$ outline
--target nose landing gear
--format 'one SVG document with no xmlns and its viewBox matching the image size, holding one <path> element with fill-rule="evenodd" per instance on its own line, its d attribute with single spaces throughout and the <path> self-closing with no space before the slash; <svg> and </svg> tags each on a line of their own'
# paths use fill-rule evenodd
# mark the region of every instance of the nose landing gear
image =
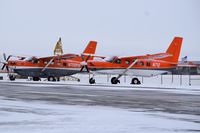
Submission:
<svg viewBox="0 0 200 133">
<path fill-rule="evenodd" d="M 9 76 L 10 81 L 15 81 L 16 77 L 15 75 L 11 74 L 7 75 Z"/>
<path fill-rule="evenodd" d="M 94 78 L 90 78 L 89 81 L 90 84 L 95 84 L 95 79 Z"/>
</svg>

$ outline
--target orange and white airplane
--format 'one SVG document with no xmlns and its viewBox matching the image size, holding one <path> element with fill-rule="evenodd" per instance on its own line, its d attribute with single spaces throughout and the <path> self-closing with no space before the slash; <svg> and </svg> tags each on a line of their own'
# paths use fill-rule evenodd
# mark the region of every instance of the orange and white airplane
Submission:
<svg viewBox="0 0 200 133">
<path fill-rule="evenodd" d="M 93 71 L 93 75 L 100 73 L 101 74 L 112 74 L 117 75 L 119 76 L 113 77 L 112 76 L 111 83 L 114 84 L 120 83 L 119 78 L 124 75 L 137 76 L 149 77 L 168 73 L 173 71 L 177 67 L 183 38 L 179 37 L 175 37 L 168 48 L 165 53 L 150 54 L 138 56 L 129 56 L 119 57 L 117 56 L 107 57 L 101 60 L 90 60 L 87 62 L 87 66 L 92 73 Z M 131 82 L 133 84 L 140 84 L 140 82 L 138 78 L 134 77 Z M 91 84 L 95 83 L 95 80 L 93 76 L 89 81 Z"/>
<path fill-rule="evenodd" d="M 32 77 L 34 81 L 39 81 L 41 77 L 42 78 L 47 78 L 49 82 L 50 81 L 54 81 L 59 80 L 59 77 L 72 75 L 81 72 L 85 71 L 84 68 L 88 71 L 88 69 L 86 65 L 85 65 L 88 60 L 92 60 L 93 58 L 92 56 L 84 55 L 83 54 L 95 54 L 97 43 L 96 41 L 90 41 L 85 49 L 82 54 L 68 54 L 59 55 L 44 57 L 38 58 L 34 56 L 30 57 L 17 56 L 9 55 L 6 59 L 6 55 L 4 53 L 4 60 L 2 70 L 6 69 L 9 74 L 10 81 L 11 80 L 15 80 L 15 76 L 12 74 L 10 74 L 10 70 L 13 72 L 23 76 Z"/>
</svg>

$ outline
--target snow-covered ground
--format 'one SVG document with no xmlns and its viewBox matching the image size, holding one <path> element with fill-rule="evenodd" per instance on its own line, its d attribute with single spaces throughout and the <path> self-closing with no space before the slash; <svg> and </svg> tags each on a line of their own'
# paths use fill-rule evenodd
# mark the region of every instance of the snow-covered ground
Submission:
<svg viewBox="0 0 200 133">
<path fill-rule="evenodd" d="M 131 133 L 135 132 L 142 133 L 161 133 L 159 132 L 168 133 L 178 132 L 182 133 L 187 132 L 191 133 L 193 132 L 195 133 L 200 131 L 200 127 L 199 123 L 195 123 L 196 120 L 199 120 L 199 117 L 190 115 L 172 114 L 165 113 L 159 112 L 147 112 L 140 110 L 128 110 L 108 107 L 96 106 L 83 106 L 61 105 L 53 104 L 42 102 L 39 103 L 37 102 L 15 101 L 14 99 L 6 99 L 2 96 L 0 99 L 0 133 L 31 133 L 35 132 L 40 133 L 92 133 Z"/>
<path fill-rule="evenodd" d="M 188 87 L 191 86 L 194 88 L 200 88 L 200 75 L 190 75 L 192 76 L 186 75 L 161 75 L 157 76 L 151 77 L 138 77 L 138 78 L 144 86 L 159 86 L 176 87 L 180 87 L 182 88 L 186 86 Z M 61 79 L 60 83 L 71 83 L 75 84 L 78 83 L 85 84 L 89 84 L 89 77 L 93 76 L 91 74 L 90 76 L 87 74 L 76 74 L 72 76 L 79 78 L 80 79 L 80 83 L 75 80 L 70 80 L 62 81 Z M 115 77 L 118 75 L 110 75 L 112 76 L 106 75 L 95 75 L 94 77 L 96 81 L 97 84 L 111 84 L 110 82 L 111 78 L 115 76 Z M 132 77 L 128 76 L 122 76 L 120 79 L 120 84 L 123 85 L 130 85 Z M 5 81 L 9 81 L 8 77 L 6 73 L 1 73 L 0 76 L 3 76 L 4 80 Z M 16 81 L 27 81 L 27 79 L 16 79 Z M 42 79 L 43 82 L 46 79 Z M 49 81 L 45 81 L 46 83 Z M 69 79 L 71 79 L 70 77 Z"/>
</svg>

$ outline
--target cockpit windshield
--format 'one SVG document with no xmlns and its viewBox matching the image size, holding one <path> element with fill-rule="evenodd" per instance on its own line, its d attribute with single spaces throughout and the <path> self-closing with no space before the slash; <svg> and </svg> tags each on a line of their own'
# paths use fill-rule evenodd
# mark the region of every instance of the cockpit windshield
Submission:
<svg viewBox="0 0 200 133">
<path fill-rule="evenodd" d="M 108 62 L 112 62 L 118 57 L 114 56 L 109 56 L 103 59 Z"/>
<path fill-rule="evenodd" d="M 32 61 L 33 59 L 33 57 L 27 57 L 26 56 L 25 61 Z"/>
<path fill-rule="evenodd" d="M 31 62 L 37 62 L 39 60 L 35 57 L 27 57 L 26 56 L 25 61 L 31 61 L 29 62 L 33 61 Z"/>
</svg>

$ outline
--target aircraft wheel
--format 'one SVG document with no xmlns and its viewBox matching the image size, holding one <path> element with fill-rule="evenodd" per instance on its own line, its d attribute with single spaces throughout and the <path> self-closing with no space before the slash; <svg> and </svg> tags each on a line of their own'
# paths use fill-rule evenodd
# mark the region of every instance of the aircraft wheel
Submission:
<svg viewBox="0 0 200 133">
<path fill-rule="evenodd" d="M 15 81 L 15 78 L 17 78 L 13 75 L 9 75 L 10 82 L 11 81 Z"/>
<path fill-rule="evenodd" d="M 49 76 L 48 79 L 48 81 L 52 81 L 52 82 L 56 81 L 55 77 L 51 76 Z"/>
<path fill-rule="evenodd" d="M 38 77 L 33 77 L 33 81 L 39 81 L 41 79 Z"/>
<path fill-rule="evenodd" d="M 111 80 L 111 83 L 114 84 L 120 83 L 120 81 L 115 77 L 114 76 Z"/>
<path fill-rule="evenodd" d="M 131 84 L 141 84 L 141 83 L 138 78 L 133 78 Z"/>
<path fill-rule="evenodd" d="M 90 84 L 95 84 L 95 79 L 94 78 L 90 78 L 89 81 Z"/>
</svg>

